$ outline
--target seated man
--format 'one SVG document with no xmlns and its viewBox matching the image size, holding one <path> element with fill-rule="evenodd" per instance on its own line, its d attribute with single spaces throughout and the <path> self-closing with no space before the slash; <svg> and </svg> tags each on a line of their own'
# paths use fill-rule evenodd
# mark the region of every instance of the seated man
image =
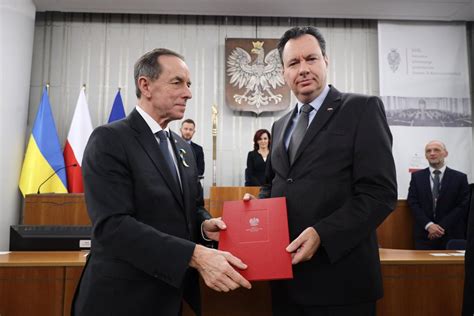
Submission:
<svg viewBox="0 0 474 316">
<path fill-rule="evenodd" d="M 465 239 L 466 228 L 467 206 L 469 198 L 469 188 L 466 174 L 449 168 L 445 164 L 445 157 L 449 154 L 445 146 L 441 141 L 433 140 L 426 145 L 425 150 L 425 156 L 429 163 L 429 167 L 412 174 L 407 200 L 415 219 L 414 230 L 415 248 L 420 250 L 441 249 L 445 249 L 447 242 L 451 239 Z"/>
</svg>

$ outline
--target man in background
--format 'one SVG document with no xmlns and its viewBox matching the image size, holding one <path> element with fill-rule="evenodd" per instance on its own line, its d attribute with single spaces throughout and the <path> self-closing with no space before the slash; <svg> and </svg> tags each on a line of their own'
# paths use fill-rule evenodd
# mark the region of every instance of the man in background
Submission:
<svg viewBox="0 0 474 316">
<path fill-rule="evenodd" d="M 202 146 L 197 144 L 192 141 L 192 138 L 196 130 L 195 127 L 196 127 L 195 122 L 191 119 L 187 119 L 182 122 L 180 132 L 181 130 L 181 137 L 187 142 L 191 145 L 195 158 L 198 170 L 198 174 L 201 178 L 204 175 L 205 167 L 204 155 Z"/>
<path fill-rule="evenodd" d="M 445 159 L 448 154 L 445 144 L 438 140 L 432 140 L 425 147 L 425 156 L 429 164 L 428 168 L 412 173 L 407 201 L 415 219 L 414 228 L 414 233 L 415 249 L 428 250 L 445 249 L 447 242 L 451 239 L 466 239 L 466 227 L 467 211 L 469 196 L 469 188 L 466 174 L 447 167 L 445 163 Z"/>
</svg>

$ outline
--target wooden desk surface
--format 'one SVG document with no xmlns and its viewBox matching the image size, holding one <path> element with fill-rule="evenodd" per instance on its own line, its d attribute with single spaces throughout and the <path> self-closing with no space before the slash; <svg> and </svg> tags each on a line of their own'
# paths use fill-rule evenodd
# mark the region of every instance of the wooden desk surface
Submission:
<svg viewBox="0 0 474 316">
<path fill-rule="evenodd" d="M 459 251 L 435 250 L 416 250 L 394 249 L 386 249 L 382 248 L 379 249 L 381 262 L 382 265 L 391 265 L 395 264 L 402 265 L 431 264 L 464 264 L 464 256 L 456 256 L 452 255 L 446 256 L 434 256 L 430 254 L 436 253 L 459 254 Z"/>
<path fill-rule="evenodd" d="M 84 266 L 86 258 L 86 251 L 70 251 L 66 252 L 62 251 L 54 252 L 35 252 L 11 252 L 7 254 L 0 254 L 0 267 L 16 266 L 20 267 L 37 266 Z M 424 251 L 414 250 L 392 249 L 385 249 L 381 248 L 379 251 L 382 265 L 389 265 L 398 264 L 402 265 L 407 264 L 411 265 L 418 264 L 464 264 L 464 256 L 434 256 L 430 253 L 447 253 L 451 254 L 458 253 L 457 251 Z"/>
<path fill-rule="evenodd" d="M 50 267 L 57 266 L 84 266 L 86 259 L 86 251 L 62 251 L 54 252 L 38 251 L 24 252 L 17 251 L 6 254 L 0 254 L 0 267 L 29 267 L 33 266 L 37 267 L 44 266 Z"/>
</svg>

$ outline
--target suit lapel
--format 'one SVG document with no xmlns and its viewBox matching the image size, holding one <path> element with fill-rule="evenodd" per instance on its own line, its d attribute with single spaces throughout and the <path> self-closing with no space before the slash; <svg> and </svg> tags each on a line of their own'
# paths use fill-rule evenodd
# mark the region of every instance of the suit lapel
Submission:
<svg viewBox="0 0 474 316">
<path fill-rule="evenodd" d="M 289 161 L 287 150 L 285 146 L 285 137 L 289 128 L 293 118 L 297 110 L 297 106 L 295 106 L 294 110 L 288 113 L 283 117 L 280 125 L 279 130 L 275 130 L 277 138 L 275 142 L 274 141 L 275 147 L 275 159 L 273 159 L 272 164 L 280 170 L 282 171 L 282 174 L 287 174 L 290 166 Z M 279 166 L 275 166 L 276 163 Z"/>
<path fill-rule="evenodd" d="M 447 166 L 446 168 L 443 177 L 441 181 L 440 191 L 439 192 L 438 201 L 445 195 L 448 187 L 449 187 L 451 179 L 451 168 L 450 170 Z"/>
<path fill-rule="evenodd" d="M 189 203 L 190 199 L 189 198 L 190 190 L 186 189 L 191 185 L 189 182 L 189 178 L 187 174 L 188 170 L 187 171 L 188 167 L 184 167 L 184 164 L 179 151 L 183 146 L 179 144 L 180 140 L 180 136 L 170 130 L 170 138 L 176 159 L 181 181 L 181 187 L 180 189 L 182 193 L 181 197 L 184 203 L 184 207 L 187 219 L 190 220 L 190 214 L 187 212 L 191 209 Z M 193 154 L 192 152 L 188 154 Z"/>
<path fill-rule="evenodd" d="M 341 94 L 338 90 L 331 86 L 330 90 L 323 103 L 316 114 L 309 127 L 299 147 L 295 157 L 294 164 L 296 162 L 311 141 L 321 130 L 338 109 L 341 103 Z"/>
<path fill-rule="evenodd" d="M 155 137 L 150 130 L 147 124 L 135 109 L 129 116 L 131 125 L 131 127 L 137 131 L 136 138 L 154 164 L 157 170 L 161 175 L 165 182 L 176 199 L 183 208 L 183 202 L 181 193 L 181 189 L 174 179 L 160 150 Z"/>
</svg>

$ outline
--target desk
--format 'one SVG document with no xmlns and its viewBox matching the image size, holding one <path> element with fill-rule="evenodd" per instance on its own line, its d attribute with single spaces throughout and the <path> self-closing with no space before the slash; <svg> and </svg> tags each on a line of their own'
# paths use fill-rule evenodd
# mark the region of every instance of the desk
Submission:
<svg viewBox="0 0 474 316">
<path fill-rule="evenodd" d="M 457 253 L 453 251 L 424 251 L 408 250 L 380 249 L 380 256 L 382 264 L 382 272 L 384 288 L 384 297 L 377 302 L 377 316 L 422 316 L 426 315 L 433 316 L 461 315 L 463 295 L 464 273 L 464 257 L 457 256 L 437 257 L 430 255 L 430 253 Z"/>
<path fill-rule="evenodd" d="M 463 290 L 464 266 L 464 258 L 459 256 L 435 257 L 429 254 L 443 251 L 427 251 L 380 249 L 385 296 L 377 304 L 377 316 L 420 316 L 428 315 L 433 316 L 460 315 Z M 85 261 L 84 252 L 13 252 L 9 254 L 0 255 L 0 315 L 5 316 L 69 315 L 72 297 Z M 270 292 L 267 282 L 254 282 L 252 291 L 242 289 L 229 293 L 220 293 L 212 291 L 202 284 L 203 315 L 213 316 L 218 315 L 234 316 L 249 315 L 271 315 Z M 193 315 L 185 309 L 184 316 Z"/>
<path fill-rule="evenodd" d="M 75 289 L 85 262 L 85 252 L 74 251 L 70 252 L 14 252 L 4 255 L 0 255 L 0 316 L 21 316 L 25 315 L 34 316 L 49 316 L 70 315 L 70 306 Z"/>
</svg>

